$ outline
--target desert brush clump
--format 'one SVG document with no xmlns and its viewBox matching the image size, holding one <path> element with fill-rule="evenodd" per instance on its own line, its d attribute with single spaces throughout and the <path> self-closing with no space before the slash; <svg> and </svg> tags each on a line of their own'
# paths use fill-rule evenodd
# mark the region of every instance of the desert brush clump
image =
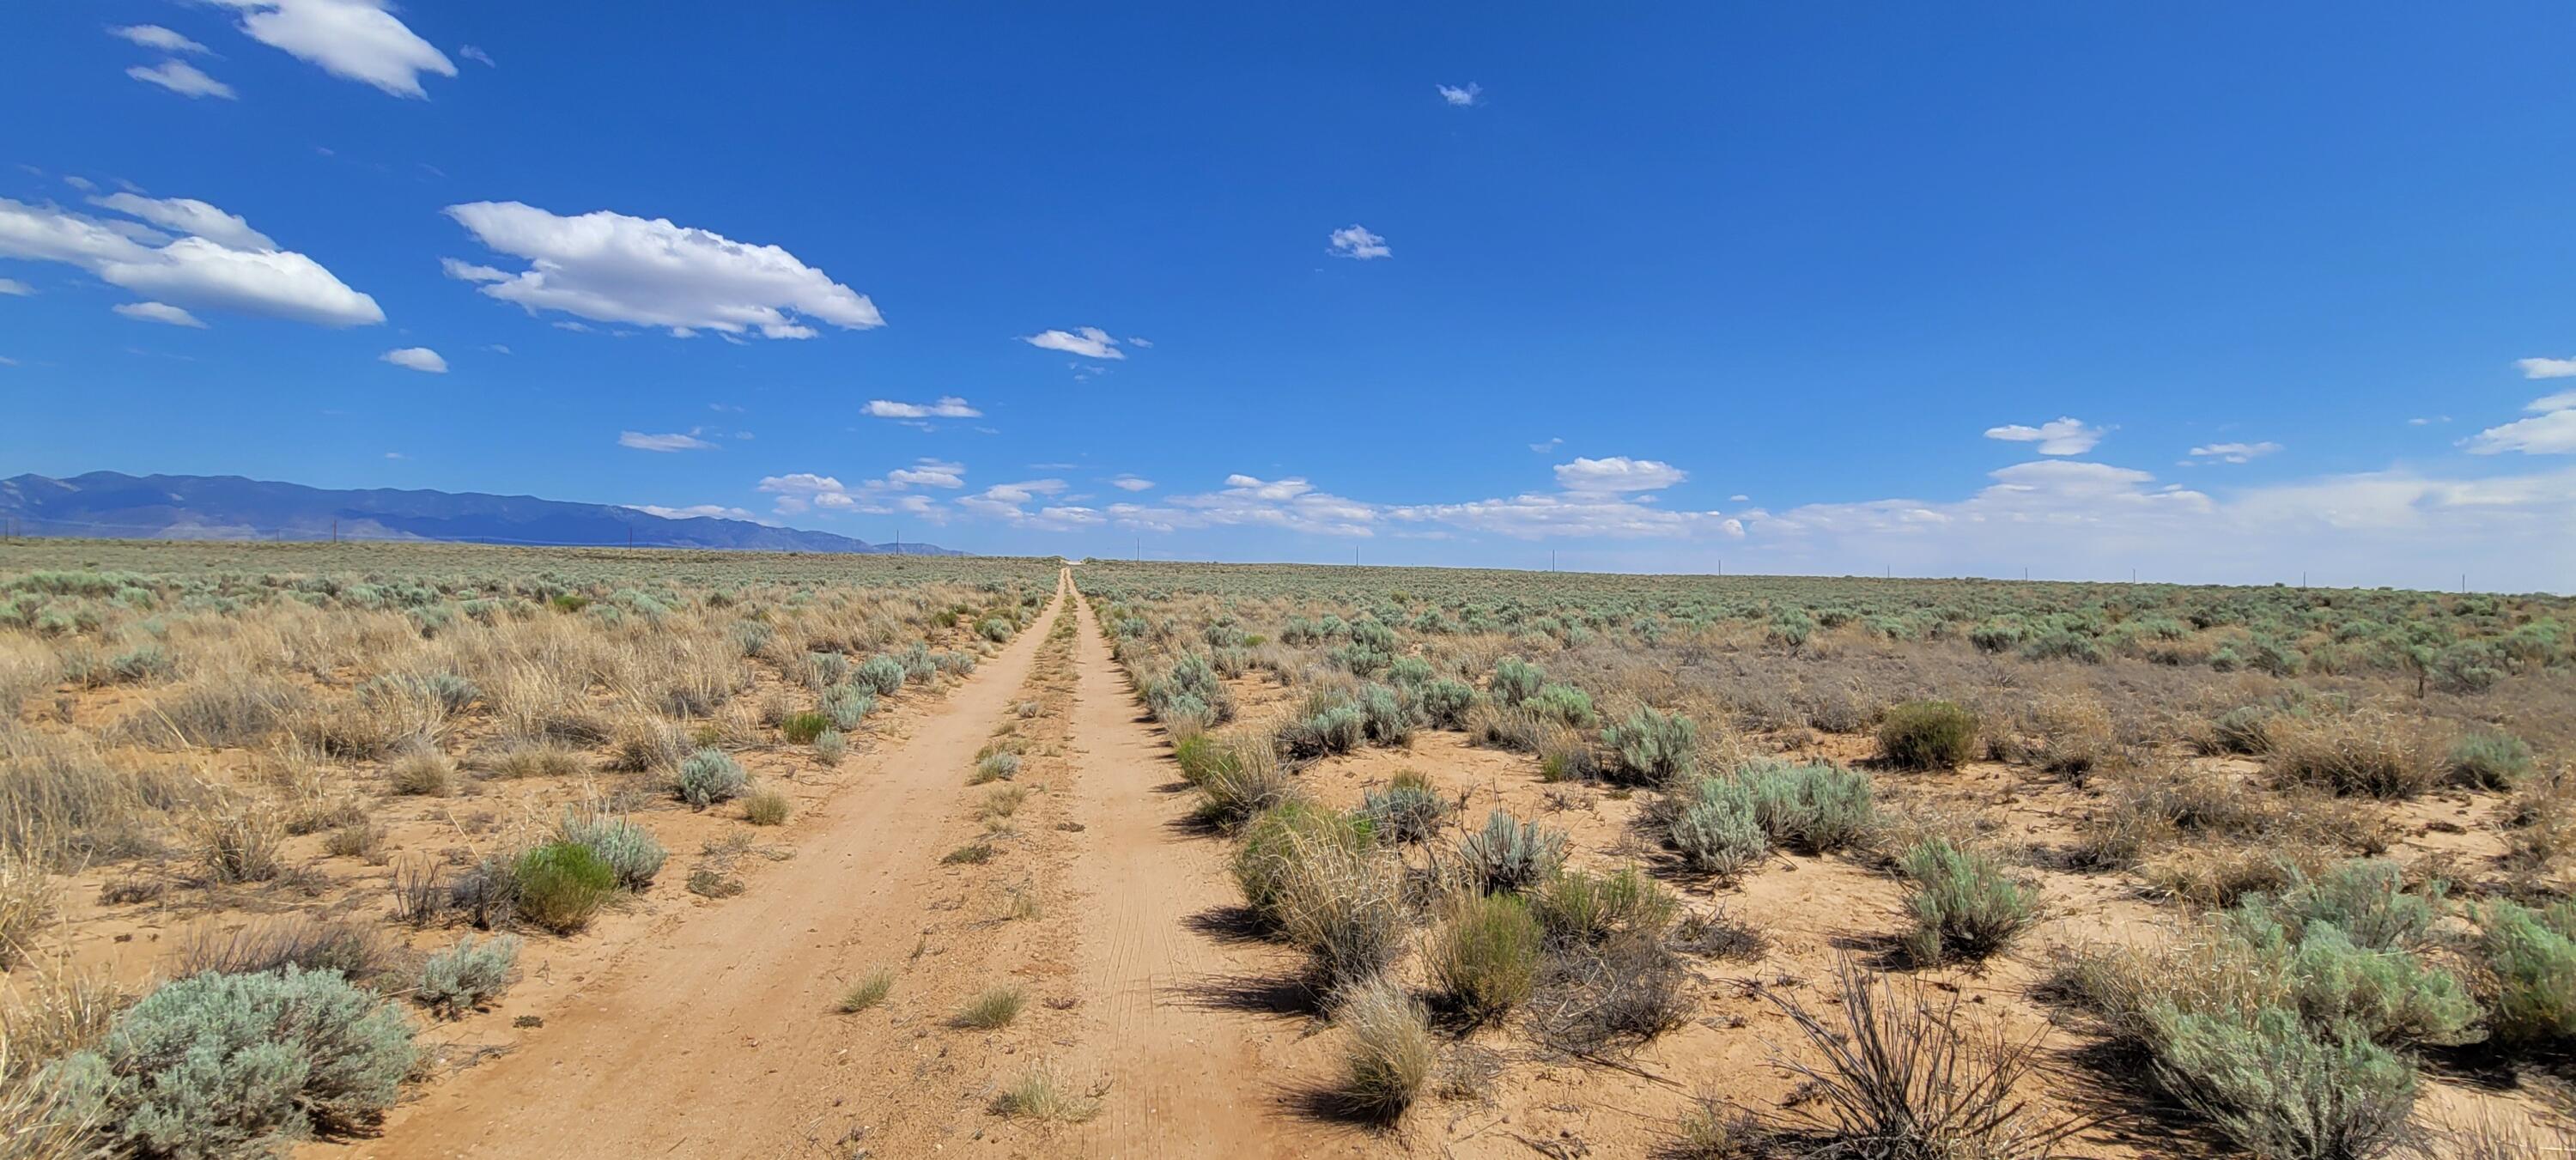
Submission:
<svg viewBox="0 0 2576 1160">
<path fill-rule="evenodd" d="M 1454 809 L 1453 804 L 1438 792 L 1427 776 L 1416 770 L 1399 770 L 1384 788 L 1365 791 L 1360 812 L 1369 818 L 1381 840 L 1398 843 L 1418 843 L 1426 841 L 1444 824 Z"/>
<path fill-rule="evenodd" d="M 1819 763 L 1793 763 L 1771 760 L 1750 762 L 1735 771 L 1752 800 L 1755 818 L 1767 836 L 1778 845 L 1810 854 L 1828 853 L 1862 844 L 1874 833 L 1877 822 L 1874 786 L 1868 772 Z"/>
<path fill-rule="evenodd" d="M 1310 855 L 1309 844 L 1331 845 L 1356 853 L 1375 843 L 1374 822 L 1364 815 L 1344 814 L 1304 798 L 1283 801 L 1257 813 L 1242 829 L 1231 869 L 1251 913 L 1276 929 L 1284 923 L 1284 907 L 1291 901 L 1286 894 L 1296 860 Z"/>
<path fill-rule="evenodd" d="M 994 1030 L 1009 1026 L 1025 1006 L 1026 994 L 1017 987 L 999 986 L 980 992 L 971 998 L 951 1019 L 953 1025 L 962 1028 L 982 1030 Z"/>
<path fill-rule="evenodd" d="M 415 994 L 419 1002 L 442 1017 L 456 1017 L 484 1006 L 507 989 L 522 944 L 516 936 L 503 935 L 480 941 L 469 933 L 450 949 L 433 954 L 423 961 Z"/>
<path fill-rule="evenodd" d="M 1666 841 L 1692 871 L 1724 877 L 1736 876 L 1762 861 L 1770 852 L 1769 838 L 1760 821 L 1751 788 L 1744 780 L 1731 777 L 1697 777 L 1682 783 L 1655 806 Z"/>
<path fill-rule="evenodd" d="M 739 796 L 748 785 L 748 775 L 733 758 L 719 749 L 705 747 L 697 750 L 681 762 L 675 783 L 677 797 L 694 808 L 703 809 Z"/>
<path fill-rule="evenodd" d="M 1236 856 L 1235 873 L 1249 906 L 1285 940 L 1310 955 L 1313 980 L 1325 991 L 1383 970 L 1401 953 L 1408 925 L 1399 861 L 1376 842 L 1365 821 L 1300 803 L 1276 808 L 1254 822 Z"/>
<path fill-rule="evenodd" d="M 1960 849 L 1944 838 L 1930 838 L 1910 848 L 1900 859 L 1900 868 L 1915 884 L 1904 905 L 1916 928 L 1904 938 L 1906 950 L 1916 962 L 1929 964 L 1955 958 L 1983 959 L 2001 950 L 2035 919 L 2037 906 L 2034 889 L 2009 877 L 1993 859 L 1977 851 Z"/>
<path fill-rule="evenodd" d="M 609 901 L 618 886 L 618 874 L 585 844 L 559 839 L 529 849 L 515 860 L 511 880 L 513 911 L 517 917 L 554 934 L 571 934 L 583 928 Z"/>
<path fill-rule="evenodd" d="M 2419 725 L 2380 710 L 2361 710 L 2353 712 L 2282 716 L 2267 727 L 2266 769 L 2284 782 L 2318 786 L 2339 793 L 2386 799 L 2412 798 L 2440 783 L 2445 772 L 2440 758 L 2431 751 Z"/>
<path fill-rule="evenodd" d="M 1563 863 L 1567 832 L 1521 821 L 1502 809 L 1491 811 L 1483 827 L 1466 835 L 1459 849 L 1459 870 L 1471 886 L 1486 893 L 1516 892 L 1536 885 L 1552 877 Z"/>
<path fill-rule="evenodd" d="M 2477 728 L 2463 733 L 2450 744 L 2443 760 L 2444 777 L 2450 784 L 2483 789 L 2513 789 L 2530 779 L 2536 765 L 2530 745 L 2514 734 L 2493 728 Z"/>
<path fill-rule="evenodd" d="M 1783 992 L 1763 992 L 1794 1022 L 1815 1061 L 1776 1055 L 1774 1064 L 1801 1078 L 1811 1098 L 1799 1105 L 1797 1120 L 1768 1129 L 1784 1136 L 1805 1135 L 1813 1154 L 1928 1159 L 1971 1156 L 1980 1160 L 2045 1160 L 2090 1122 L 2080 1118 L 2048 1118 L 2029 1106 L 2020 1089 L 2041 1065 L 2037 1041 L 2014 1039 L 2000 1027 L 1974 1027 L 1957 994 L 1939 998 L 1918 984 L 1900 983 L 1844 959 L 1835 968 L 1835 1015 L 1819 1016 Z M 1747 1123 L 1746 1134 L 1768 1134 Z"/>
<path fill-rule="evenodd" d="M 1257 814 L 1299 796 L 1294 779 L 1267 744 L 1237 742 L 1222 746 L 1203 770 L 1196 787 L 1200 798 L 1198 817 L 1214 825 L 1229 828 L 1238 826 Z"/>
<path fill-rule="evenodd" d="M 1445 1004 L 1469 1018 L 1482 1022 L 1497 1017 L 1529 999 L 1538 975 L 1542 949 L 1542 930 L 1528 903 L 1512 894 L 1471 894 L 1456 900 L 1446 921 L 1433 936 L 1426 955 L 1430 976 Z"/>
<path fill-rule="evenodd" d="M 2485 974 L 2486 1009 L 2496 1039 L 2508 1045 L 2524 1046 L 2562 1043 L 2576 1038 L 2576 904 L 2562 903 L 2536 910 L 2510 901 L 2495 901 L 2473 912 L 2481 930 L 2471 947 Z"/>
<path fill-rule="evenodd" d="M 1607 875 L 1573 870 L 1561 873 L 1531 895 L 1532 909 L 1552 945 L 1598 945 L 1620 936 L 1631 935 L 1660 940 L 1676 919 L 1680 909 L 1678 899 L 1634 866 Z"/>
<path fill-rule="evenodd" d="M 331 972 L 286 968 L 276 973 L 205 973 L 167 983 L 119 1016 L 98 1045 L 57 1061 L 43 1076 L 60 1093 L 67 1117 L 89 1125 L 101 1146 L 125 1154 L 210 1156 L 263 1153 L 318 1134 L 355 1134 L 379 1122 L 417 1058 L 412 1024 L 390 1003 Z"/>
<path fill-rule="evenodd" d="M 610 870 L 618 887 L 628 890 L 646 889 L 667 860 L 667 851 L 651 831 L 626 816 L 613 812 L 604 804 L 595 802 L 588 805 L 567 807 L 557 831 L 560 839 L 584 847 Z"/>
<path fill-rule="evenodd" d="M 1973 757 L 1980 727 L 1976 715 L 1961 706 L 1949 701 L 1913 701 L 1890 706 L 1882 715 L 1877 734 L 1882 758 L 1894 768 L 1909 770 L 1940 770 L 1956 768 Z"/>
<path fill-rule="evenodd" d="M 1426 1007 L 1381 973 L 1354 980 L 1335 994 L 1331 1006 L 1331 1024 L 1345 1036 L 1340 1079 L 1332 1093 L 1345 1113 L 1380 1122 L 1393 1122 L 1421 1093 L 1437 1064 L 1438 1050 Z"/>
<path fill-rule="evenodd" d="M 872 969 L 843 989 L 835 1004 L 835 1009 L 844 1014 L 855 1014 L 880 1005 L 889 997 L 897 980 L 896 972 L 890 967 L 878 967 Z"/>
<path fill-rule="evenodd" d="M 1007 1084 L 991 1099 L 990 1108 L 997 1115 L 1060 1123 L 1083 1123 L 1097 1115 L 1101 1104 L 1098 1088 L 1080 1083 L 1053 1064 L 1041 1064 Z"/>
<path fill-rule="evenodd" d="M 1603 743 L 1616 757 L 1617 769 L 1633 781 L 1646 784 L 1667 784 L 1697 771 L 1698 732 L 1696 724 L 1687 716 L 1640 707 L 1621 723 L 1603 730 Z"/>
</svg>

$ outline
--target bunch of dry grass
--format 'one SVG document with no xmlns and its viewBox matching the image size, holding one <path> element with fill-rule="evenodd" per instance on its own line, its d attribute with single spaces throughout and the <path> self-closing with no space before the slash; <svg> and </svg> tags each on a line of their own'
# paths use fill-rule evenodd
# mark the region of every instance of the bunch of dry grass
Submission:
<svg viewBox="0 0 2576 1160">
<path fill-rule="evenodd" d="M 39 1080 L 47 1063 L 88 1047 L 106 1034 L 117 1014 L 133 997 L 104 974 L 88 975 L 61 969 L 21 973 L 13 978 L 12 997 L 0 1003 L 0 1154 L 16 1160 L 86 1160 L 99 1154 L 85 1110 L 66 1103 L 58 1086 Z"/>
<path fill-rule="evenodd" d="M 0 971 L 11 971 L 28 959 L 41 932 L 58 912 L 58 894 L 44 868 L 31 857 L 0 851 Z"/>
<path fill-rule="evenodd" d="M 0 852 L 28 856 L 55 867 L 88 857 L 125 855 L 150 848 L 149 831 L 167 812 L 203 799 L 205 787 L 168 771 L 111 763 L 87 739 L 74 735 L 52 735 L 0 723 Z"/>
<path fill-rule="evenodd" d="M 997 1115 L 1056 1123 L 1083 1123 L 1097 1115 L 1107 1085 L 1105 1080 L 1077 1078 L 1053 1063 L 1042 1063 L 1005 1086 L 991 1101 L 990 1108 Z"/>
<path fill-rule="evenodd" d="M 160 694 L 144 708 L 118 722 L 115 737 L 156 748 L 237 747 L 256 745 L 310 711 L 311 694 L 282 678 L 241 668 L 208 669 Z"/>
<path fill-rule="evenodd" d="M 1431 1076 L 1438 1058 L 1426 1007 L 1381 973 L 1353 981 L 1335 995 L 1331 1022 L 1347 1036 L 1341 1081 L 1332 1094 L 1349 1115 L 1391 1123 L 1416 1099 Z"/>
<path fill-rule="evenodd" d="M 1835 970 L 1838 1015 L 1829 1022 L 1780 992 L 1765 992 L 1792 1020 L 1822 1063 L 1778 1058 L 1778 1065 L 1803 1079 L 1813 1100 L 1798 1109 L 1808 1127 L 1829 1140 L 1828 1150 L 1837 1154 L 1893 1158 L 1976 1157 L 1982 1160 L 2043 1160 L 2091 1123 L 2081 1118 L 2043 1119 L 2017 1091 L 2039 1064 L 2038 1039 L 2016 1040 L 1998 1026 L 1984 1029 L 1968 1025 L 1957 993 L 1937 1000 L 1918 983 L 1900 984 L 1843 959 Z"/>
<path fill-rule="evenodd" d="M 1312 955 L 1317 984 L 1328 989 L 1374 975 L 1393 962 L 1402 949 L 1409 918 L 1403 895 L 1400 861 L 1373 843 L 1354 840 L 1349 826 L 1338 822 L 1339 815 L 1325 815 L 1325 820 L 1311 825 L 1280 825 L 1257 834 L 1237 854 L 1236 872 L 1253 904 L 1269 917 L 1283 938 Z"/>
<path fill-rule="evenodd" d="M 223 929 L 210 924 L 184 932 L 173 952 L 173 976 L 185 977 L 208 972 L 253 973 L 279 970 L 290 965 L 302 970 L 336 970 L 351 981 L 365 982 L 391 970 L 396 954 L 373 929 L 348 920 L 296 915 Z"/>
<path fill-rule="evenodd" d="M 2444 776 L 2443 755 L 2421 723 L 2400 718 L 2383 710 L 2367 709 L 2341 714 L 2287 715 L 2274 719 L 2267 729 L 2266 768 L 2285 783 L 2319 786 L 2337 793 L 2388 799 L 2409 799 L 2439 784 Z"/>
<path fill-rule="evenodd" d="M 208 881 L 222 885 L 274 880 L 284 869 L 283 820 L 268 804 L 238 795 L 226 795 L 196 809 L 183 822 L 199 864 Z"/>
</svg>

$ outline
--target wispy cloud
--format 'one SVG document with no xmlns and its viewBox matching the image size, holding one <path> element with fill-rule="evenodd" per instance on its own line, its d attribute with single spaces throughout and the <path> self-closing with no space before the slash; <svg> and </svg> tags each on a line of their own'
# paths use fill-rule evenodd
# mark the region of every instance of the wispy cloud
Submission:
<svg viewBox="0 0 2576 1160">
<path fill-rule="evenodd" d="M 212 77 L 196 67 L 183 61 L 168 60 L 154 66 L 135 66 L 126 70 L 129 77 L 193 98 L 212 97 L 228 100 L 237 99 L 237 94 L 231 86 Z"/>
<path fill-rule="evenodd" d="M 192 328 L 204 328 L 206 324 L 185 309 L 156 301 L 117 304 L 111 308 L 117 314 L 133 319 Z"/>
<path fill-rule="evenodd" d="M 1480 102 L 1482 90 L 1479 84 L 1472 82 L 1464 86 L 1437 85 L 1437 90 L 1442 99 L 1451 106 L 1460 107 L 1474 106 Z"/>
<path fill-rule="evenodd" d="M 617 442 L 621 447 L 652 452 L 665 453 L 692 450 L 711 449 L 717 445 L 690 434 L 678 433 L 652 434 L 633 431 L 622 431 Z"/>
<path fill-rule="evenodd" d="M 379 357 L 382 361 L 398 366 L 426 373 L 443 374 L 448 371 L 448 363 L 436 352 L 424 346 L 389 350 Z"/>
<path fill-rule="evenodd" d="M 1119 360 L 1127 357 L 1119 348 L 1119 340 L 1099 328 L 1086 326 L 1072 332 L 1056 329 L 1045 330 L 1037 334 L 1023 337 L 1022 341 L 1039 348 L 1074 354 L 1082 357 L 1103 360 Z"/>
<path fill-rule="evenodd" d="M 865 414 L 875 417 L 892 419 L 971 418 L 981 417 L 983 413 L 969 404 L 967 400 L 953 396 L 944 396 L 929 404 L 876 400 L 869 401 L 863 409 Z"/>
<path fill-rule="evenodd" d="M 2217 443 L 2192 447 L 2187 454 L 2193 460 L 2234 464 L 2248 463 L 2253 459 L 2275 453 L 2283 449 L 2283 444 L 2271 441 L 2255 442 L 2235 442 Z"/>
</svg>

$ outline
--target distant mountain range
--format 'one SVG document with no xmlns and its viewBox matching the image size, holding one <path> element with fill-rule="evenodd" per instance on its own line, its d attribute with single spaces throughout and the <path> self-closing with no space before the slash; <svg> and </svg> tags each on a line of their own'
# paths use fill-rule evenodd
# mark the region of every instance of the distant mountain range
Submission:
<svg viewBox="0 0 2576 1160">
<path fill-rule="evenodd" d="M 0 480 L 0 516 L 13 522 L 18 535 L 164 539 L 407 540 L 607 547 L 623 546 L 805 552 L 964 555 L 935 545 L 904 543 L 898 548 L 825 532 L 773 527 L 750 521 L 716 517 L 665 517 L 634 508 L 487 494 L 395 489 L 337 490 L 227 476 L 134 475 L 94 472 L 62 479 L 26 474 Z"/>
</svg>

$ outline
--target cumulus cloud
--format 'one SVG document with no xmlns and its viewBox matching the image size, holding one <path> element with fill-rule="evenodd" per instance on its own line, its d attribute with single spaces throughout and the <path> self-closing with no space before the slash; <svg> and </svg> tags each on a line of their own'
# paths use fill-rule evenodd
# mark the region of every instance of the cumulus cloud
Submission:
<svg viewBox="0 0 2576 1160">
<path fill-rule="evenodd" d="M 2072 417 L 2062 417 L 2035 427 L 2026 425 L 2006 425 L 1989 428 L 1984 433 L 1987 438 L 2004 441 L 2036 443 L 2038 452 L 2045 455 L 2078 455 L 2088 452 L 2101 442 L 2108 429 L 2091 426 Z"/>
<path fill-rule="evenodd" d="M 185 309 L 154 301 L 117 304 L 111 308 L 115 313 L 133 319 L 193 328 L 204 328 L 205 324 Z"/>
<path fill-rule="evenodd" d="M 2192 447 L 2188 454 L 2192 459 L 2233 464 L 2247 463 L 2253 459 L 2280 451 L 2284 445 L 2271 441 L 2255 442 L 2235 442 L 2217 443 Z"/>
<path fill-rule="evenodd" d="M 1328 251 L 1332 256 L 1356 260 L 1371 260 L 1391 257 L 1391 249 L 1386 244 L 1386 239 L 1359 225 L 1353 225 L 1330 232 Z"/>
<path fill-rule="evenodd" d="M 338 327 L 378 323 L 385 317 L 373 299 L 348 287 L 321 265 L 301 253 L 250 244 L 267 239 L 238 218 L 200 201 L 138 198 L 134 201 L 161 216 L 160 224 L 176 230 L 211 229 L 233 242 L 194 234 L 174 239 L 140 222 L 93 218 L 50 206 L 40 207 L 0 198 L 0 256 L 59 262 L 85 269 L 110 284 L 179 306 L 226 310 Z"/>
<path fill-rule="evenodd" d="M 692 434 L 680 433 L 651 434 L 633 431 L 622 431 L 617 442 L 621 447 L 652 452 L 666 453 L 690 450 L 710 449 L 717 446 Z"/>
<path fill-rule="evenodd" d="M 1051 329 L 1025 337 L 1021 340 L 1038 348 L 1059 351 L 1093 359 L 1116 360 L 1125 358 L 1125 353 L 1118 348 L 1120 341 L 1096 327 L 1082 327 L 1073 332 Z"/>
<path fill-rule="evenodd" d="M 515 272 L 448 259 L 442 265 L 450 277 L 479 284 L 483 294 L 535 311 L 559 311 L 595 321 L 660 327 L 681 338 L 708 329 L 733 337 L 751 333 L 774 339 L 814 337 L 810 319 L 850 330 L 884 325 L 871 299 L 832 279 L 778 246 L 741 243 L 709 231 L 601 210 L 568 218 L 517 202 L 477 202 L 449 206 L 445 212 L 491 250 L 528 261 L 528 268 Z"/>
<path fill-rule="evenodd" d="M 1457 107 L 1466 107 L 1478 104 L 1483 90 L 1479 84 L 1472 82 L 1462 87 L 1443 85 L 1436 86 L 1438 93 L 1447 104 Z"/>
<path fill-rule="evenodd" d="M 239 29 L 251 38 L 316 65 L 332 75 L 368 84 L 394 96 L 426 98 L 419 77 L 429 73 L 451 78 L 458 74 L 453 62 L 393 15 L 382 0 L 213 0 L 243 13 Z"/>
<path fill-rule="evenodd" d="M 870 400 L 862 410 L 872 417 L 914 420 L 932 418 L 980 418 L 983 413 L 969 404 L 967 400 L 953 396 L 944 396 L 931 403 L 925 404 L 878 400 Z"/>
<path fill-rule="evenodd" d="M 1120 474 L 1109 481 L 1112 486 L 1124 491 L 1139 492 L 1152 489 L 1155 485 L 1153 481 L 1130 474 Z"/>
<path fill-rule="evenodd" d="M 2576 377 L 2576 357 L 2566 358 L 2535 357 L 2516 360 L 2516 365 L 2526 379 L 2539 379 Z"/>
<path fill-rule="evenodd" d="M 1062 479 L 1049 478 L 993 485 L 978 493 L 955 500 L 956 507 L 974 514 L 1002 520 L 1022 528 L 1059 531 L 1098 526 L 1108 519 L 1100 510 L 1068 502 L 1055 502 L 1068 488 Z"/>
<path fill-rule="evenodd" d="M 944 523 L 948 513 L 928 497 L 910 492 L 919 487 L 950 489 L 963 487 L 964 465 L 924 457 L 910 466 L 891 470 L 883 478 L 862 480 L 855 486 L 846 485 L 836 477 L 811 473 L 796 473 L 762 478 L 757 490 L 775 496 L 776 511 L 785 514 L 814 510 L 868 514 L 904 514 Z"/>
<path fill-rule="evenodd" d="M 2554 393 L 2537 399 L 2526 406 L 2526 411 L 2537 413 L 2545 413 L 2576 408 L 2576 389 Z"/>
<path fill-rule="evenodd" d="M 444 374 L 449 369 L 445 360 L 433 350 L 423 347 L 391 349 L 380 356 L 381 361 L 425 373 Z"/>
<path fill-rule="evenodd" d="M 1580 457 L 1555 467 L 1555 476 L 1561 488 L 1577 492 L 1625 492 L 1658 490 L 1679 484 L 1688 477 L 1685 472 L 1664 462 L 1616 456 L 1598 459 Z"/>
<path fill-rule="evenodd" d="M 146 24 L 139 25 L 111 27 L 108 33 L 144 47 L 171 53 L 204 53 L 208 51 L 205 46 L 167 27 Z"/>
<path fill-rule="evenodd" d="M 175 60 L 167 60 L 155 66 L 134 66 L 126 70 L 129 77 L 193 98 L 210 96 L 228 100 L 236 99 L 237 95 L 232 87 L 186 62 Z"/>
</svg>

